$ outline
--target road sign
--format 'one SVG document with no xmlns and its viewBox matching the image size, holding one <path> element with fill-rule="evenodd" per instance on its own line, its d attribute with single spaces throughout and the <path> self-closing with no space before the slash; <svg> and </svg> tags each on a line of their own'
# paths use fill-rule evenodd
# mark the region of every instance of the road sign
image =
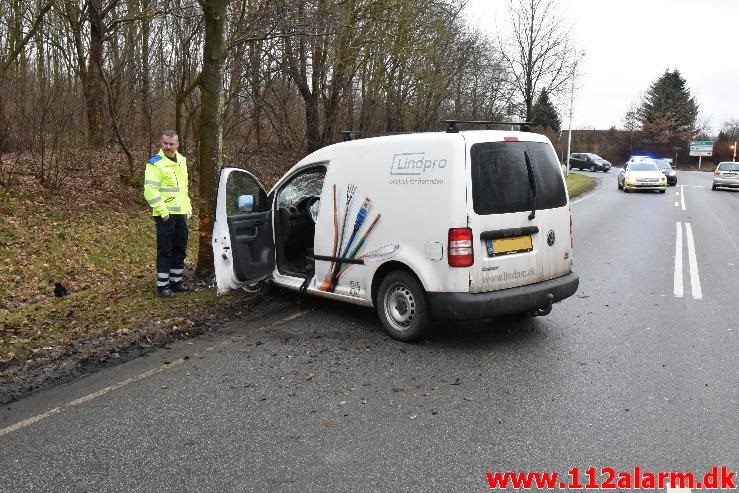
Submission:
<svg viewBox="0 0 739 493">
<path fill-rule="evenodd" d="M 690 141 L 690 156 L 712 156 L 713 145 L 713 141 Z"/>
</svg>

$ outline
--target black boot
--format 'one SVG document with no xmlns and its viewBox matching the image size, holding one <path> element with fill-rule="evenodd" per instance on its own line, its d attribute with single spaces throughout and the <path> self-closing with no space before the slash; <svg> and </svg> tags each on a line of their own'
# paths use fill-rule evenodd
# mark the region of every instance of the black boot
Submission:
<svg viewBox="0 0 739 493">
<path fill-rule="evenodd" d="M 183 281 L 179 281 L 179 282 L 170 283 L 169 287 L 172 292 L 174 293 L 178 293 L 193 292 L 194 290 L 190 287 Z"/>
<path fill-rule="evenodd" d="M 168 285 L 166 286 L 157 287 L 157 292 L 158 296 L 165 298 L 175 297 L 175 292 L 172 290 L 170 285 Z"/>
</svg>

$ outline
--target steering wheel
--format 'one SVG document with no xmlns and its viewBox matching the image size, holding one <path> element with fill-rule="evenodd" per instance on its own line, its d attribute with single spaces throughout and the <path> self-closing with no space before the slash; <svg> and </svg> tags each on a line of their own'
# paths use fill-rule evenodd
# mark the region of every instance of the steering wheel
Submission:
<svg viewBox="0 0 739 493">
<path fill-rule="evenodd" d="M 315 202 L 319 200 L 319 197 L 315 196 L 308 196 L 301 199 L 296 205 L 298 211 L 304 214 L 310 214 L 310 208 Z"/>
</svg>

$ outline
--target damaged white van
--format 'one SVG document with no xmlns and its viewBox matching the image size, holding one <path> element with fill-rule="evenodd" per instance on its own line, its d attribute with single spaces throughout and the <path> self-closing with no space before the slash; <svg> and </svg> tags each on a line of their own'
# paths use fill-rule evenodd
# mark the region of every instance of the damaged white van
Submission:
<svg viewBox="0 0 739 493">
<path fill-rule="evenodd" d="M 242 169 L 224 167 L 220 177 L 213 240 L 218 291 L 222 292 L 269 278 L 277 286 L 375 308 L 388 334 L 407 342 L 419 339 L 434 319 L 479 319 L 514 313 L 549 314 L 552 304 L 575 294 L 580 279 L 572 270 L 572 226 L 569 198 L 556 154 L 547 137 L 531 132 L 488 130 L 460 131 L 453 124 L 446 133 L 418 133 L 353 140 L 322 148 L 301 160 L 267 193 L 255 177 Z"/>
</svg>

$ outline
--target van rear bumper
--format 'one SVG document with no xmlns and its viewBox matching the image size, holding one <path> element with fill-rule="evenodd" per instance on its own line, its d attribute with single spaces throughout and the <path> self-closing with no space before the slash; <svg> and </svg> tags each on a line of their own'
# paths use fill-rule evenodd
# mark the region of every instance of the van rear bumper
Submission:
<svg viewBox="0 0 739 493">
<path fill-rule="evenodd" d="M 449 293 L 429 292 L 427 295 L 433 318 L 441 319 L 474 320 L 525 312 L 547 306 L 550 293 L 553 297 L 553 302 L 557 302 L 571 296 L 577 291 L 579 284 L 579 276 L 573 272 L 554 279 L 533 284 L 490 292 L 480 293 Z"/>
</svg>

